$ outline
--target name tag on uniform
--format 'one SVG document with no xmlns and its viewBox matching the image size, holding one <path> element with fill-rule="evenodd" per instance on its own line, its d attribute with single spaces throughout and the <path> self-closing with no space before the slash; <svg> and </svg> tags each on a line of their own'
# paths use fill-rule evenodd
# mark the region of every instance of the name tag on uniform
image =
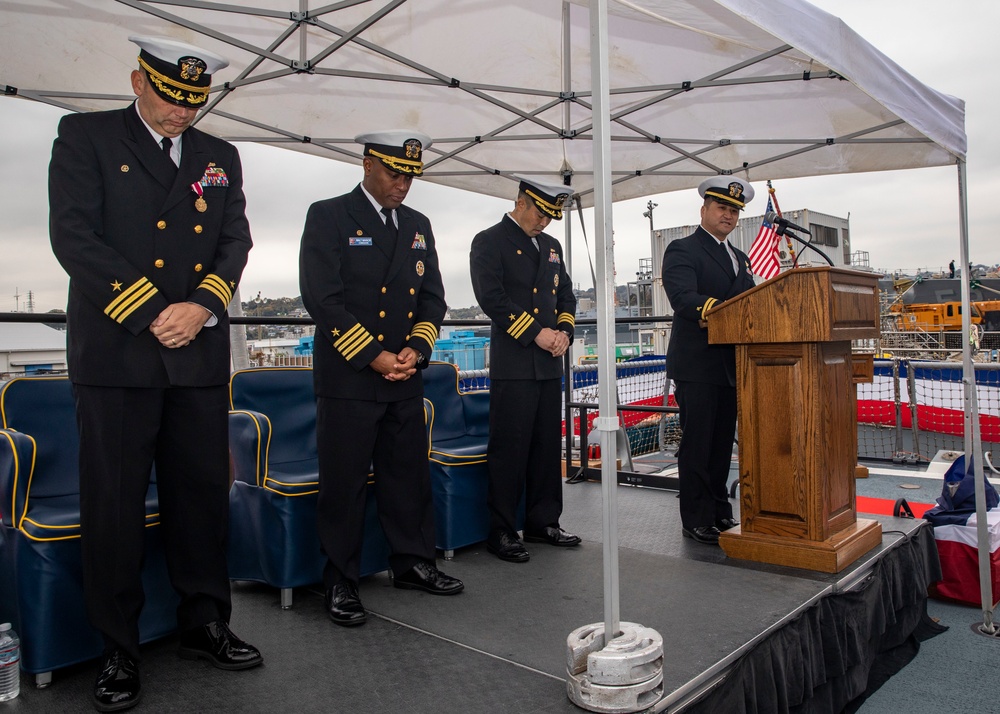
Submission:
<svg viewBox="0 0 1000 714">
<path fill-rule="evenodd" d="M 349 246 L 356 246 L 360 247 L 365 246 L 373 246 L 373 239 L 370 237 L 349 237 Z"/>
</svg>

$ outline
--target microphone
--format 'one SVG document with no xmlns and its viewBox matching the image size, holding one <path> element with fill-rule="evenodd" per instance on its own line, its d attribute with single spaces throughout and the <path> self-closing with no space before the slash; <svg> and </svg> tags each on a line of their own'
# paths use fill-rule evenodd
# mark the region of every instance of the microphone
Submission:
<svg viewBox="0 0 1000 714">
<path fill-rule="evenodd" d="M 764 221 L 778 225 L 777 235 L 784 235 L 785 230 L 790 229 L 811 235 L 810 231 L 787 220 L 780 216 L 774 211 L 768 211 L 764 217 Z"/>
</svg>

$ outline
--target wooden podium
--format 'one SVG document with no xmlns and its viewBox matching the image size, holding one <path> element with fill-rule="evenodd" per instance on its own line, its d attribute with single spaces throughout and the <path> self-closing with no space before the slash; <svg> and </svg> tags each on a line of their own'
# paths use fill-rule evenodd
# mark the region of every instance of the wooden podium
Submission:
<svg viewBox="0 0 1000 714">
<path fill-rule="evenodd" d="M 706 314 L 710 344 L 736 344 L 741 512 L 741 526 L 722 533 L 720 545 L 729 557 L 835 573 L 881 543 L 881 527 L 876 521 L 856 517 L 855 471 L 857 464 L 857 426 L 855 382 L 872 380 L 872 356 L 852 356 L 851 340 L 879 337 L 878 287 L 876 275 L 843 269 L 821 267 L 790 270 L 716 307 Z"/>
</svg>

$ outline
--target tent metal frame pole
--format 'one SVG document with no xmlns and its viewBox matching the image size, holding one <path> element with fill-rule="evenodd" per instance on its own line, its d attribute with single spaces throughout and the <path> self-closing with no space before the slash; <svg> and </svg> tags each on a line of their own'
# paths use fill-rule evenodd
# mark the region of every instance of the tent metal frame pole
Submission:
<svg viewBox="0 0 1000 714">
<path fill-rule="evenodd" d="M 996 631 L 993 621 L 992 579 L 990 565 L 990 542 L 984 477 L 976 379 L 972 358 L 971 331 L 971 264 L 969 250 L 966 161 L 957 159 L 960 224 L 960 259 L 963 272 L 961 286 L 963 334 L 963 378 L 965 409 L 964 425 L 965 467 L 967 474 L 971 463 L 975 481 L 975 492 L 977 527 L 977 548 L 981 602 L 983 613 L 983 632 L 993 635 Z"/>
<path fill-rule="evenodd" d="M 607 0 L 593 0 L 590 4 L 591 72 L 594 79 L 593 106 L 594 210 L 596 255 L 599 278 L 597 285 L 597 304 L 599 412 L 595 425 L 600 433 L 603 504 L 604 604 L 605 645 L 620 634 L 617 504 L 616 438 L 619 425 L 615 395 L 614 312 L 613 306 L 614 282 L 611 170 L 608 7 Z"/>
</svg>

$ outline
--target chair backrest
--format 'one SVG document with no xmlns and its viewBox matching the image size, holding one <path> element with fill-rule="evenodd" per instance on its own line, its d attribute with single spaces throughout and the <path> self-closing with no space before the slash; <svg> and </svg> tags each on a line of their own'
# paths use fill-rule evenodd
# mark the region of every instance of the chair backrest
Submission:
<svg viewBox="0 0 1000 714">
<path fill-rule="evenodd" d="M 312 368 L 264 367 L 234 372 L 231 377 L 230 386 L 231 406 L 232 410 L 250 410 L 264 413 L 271 421 L 270 462 L 275 464 L 302 461 L 317 458 L 316 435 L 316 407 Z"/>
<path fill-rule="evenodd" d="M 423 374 L 424 397 L 432 403 L 434 420 L 431 436 L 434 441 L 438 442 L 460 437 L 473 436 L 487 437 L 489 432 L 489 391 L 480 391 L 464 394 L 459 391 L 458 368 L 453 364 L 435 361 L 428 365 Z"/>
<path fill-rule="evenodd" d="M 0 390 L 0 426 L 20 432 L 33 438 L 36 444 L 36 454 L 31 491 L 33 497 L 65 496 L 79 493 L 79 440 L 73 391 L 69 380 L 65 375 L 16 378 L 4 384 Z"/>
</svg>

